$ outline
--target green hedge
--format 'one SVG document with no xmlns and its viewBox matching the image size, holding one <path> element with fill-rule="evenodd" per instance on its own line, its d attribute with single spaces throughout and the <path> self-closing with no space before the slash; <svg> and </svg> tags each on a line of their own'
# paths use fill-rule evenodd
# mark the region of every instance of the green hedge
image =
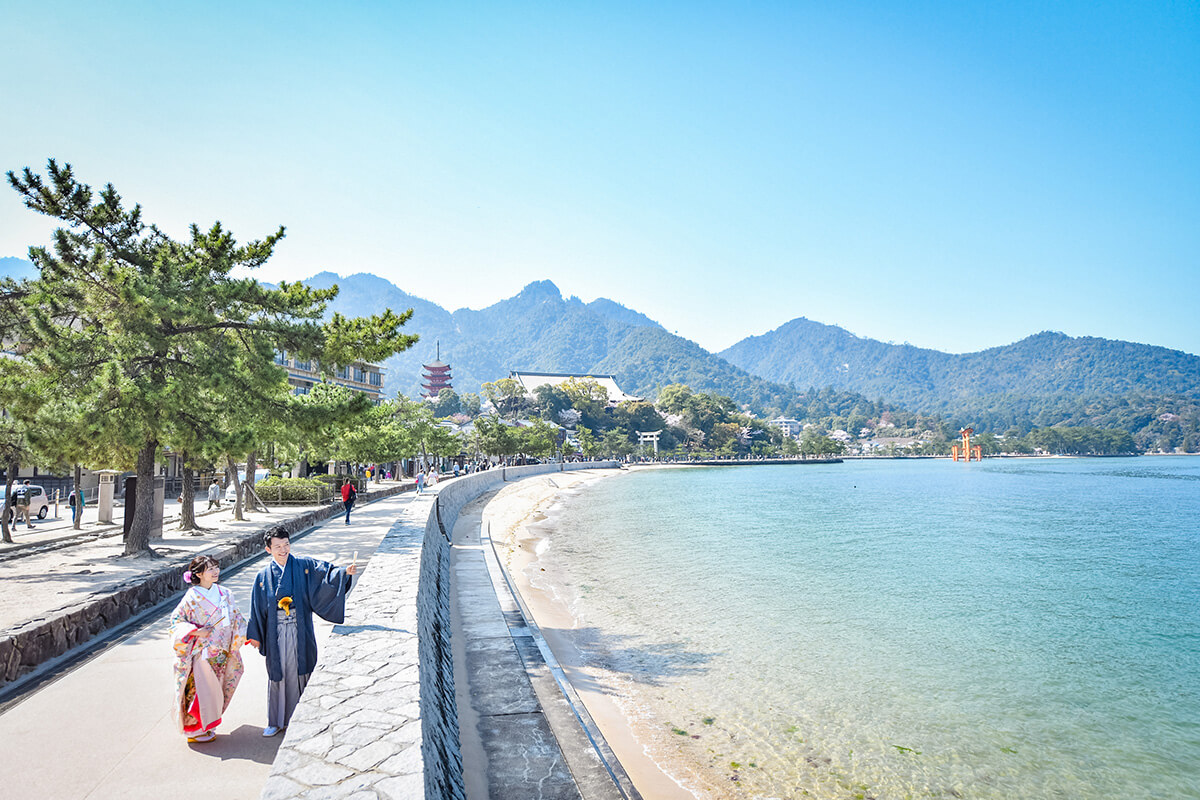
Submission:
<svg viewBox="0 0 1200 800">
<path fill-rule="evenodd" d="M 268 505 L 275 504 L 292 504 L 319 505 L 332 501 L 334 492 L 326 481 L 316 478 L 280 478 L 272 476 L 256 485 L 256 491 L 260 499 Z"/>
</svg>

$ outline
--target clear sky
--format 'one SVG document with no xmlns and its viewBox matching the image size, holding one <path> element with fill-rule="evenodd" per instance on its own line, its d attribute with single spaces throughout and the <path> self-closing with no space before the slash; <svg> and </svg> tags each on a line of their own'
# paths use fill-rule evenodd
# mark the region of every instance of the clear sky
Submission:
<svg viewBox="0 0 1200 800">
<path fill-rule="evenodd" d="M 86 183 L 111 183 L 173 235 L 219 219 L 241 239 L 258 238 L 285 224 L 289 234 L 259 277 L 270 280 L 302 278 L 321 270 L 374 273 L 447 308 L 486 306 L 546 277 L 568 295 L 616 299 L 713 351 L 802 315 L 874 338 L 961 353 L 1004 344 L 1042 330 L 1132 340 L 1200 353 L 1200 4 L 1193 2 L 481 3 L 27 2 L 0 0 L 0 168 L 44 167 L 47 157 L 72 163 Z M 29 245 L 47 243 L 50 228 L 6 187 L 0 192 L 0 255 L 24 256 Z"/>
</svg>

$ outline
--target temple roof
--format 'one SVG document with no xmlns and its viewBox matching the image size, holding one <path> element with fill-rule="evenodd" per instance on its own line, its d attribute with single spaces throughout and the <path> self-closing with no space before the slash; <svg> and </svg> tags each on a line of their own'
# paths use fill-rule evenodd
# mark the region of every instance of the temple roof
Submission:
<svg viewBox="0 0 1200 800">
<path fill-rule="evenodd" d="M 625 393 L 617 384 L 614 375 L 602 375 L 559 373 L 540 373 L 512 371 L 509 376 L 518 382 L 524 388 L 527 393 L 532 394 L 537 387 L 544 384 L 558 385 L 570 378 L 592 380 L 599 384 L 607 392 L 609 402 L 614 404 L 626 401 L 640 401 L 644 398 Z"/>
</svg>

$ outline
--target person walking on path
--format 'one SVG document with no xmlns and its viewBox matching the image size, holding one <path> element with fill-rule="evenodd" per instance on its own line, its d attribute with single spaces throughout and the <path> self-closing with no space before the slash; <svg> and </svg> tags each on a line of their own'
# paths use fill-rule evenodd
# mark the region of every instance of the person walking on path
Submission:
<svg viewBox="0 0 1200 800">
<path fill-rule="evenodd" d="M 350 525 L 350 514 L 357 497 L 357 491 L 350 479 L 347 479 L 341 488 L 341 493 L 345 508 L 345 523 Z"/>
<path fill-rule="evenodd" d="M 420 470 L 417 474 L 416 479 L 416 492 L 419 496 L 421 494 L 424 486 L 425 479 L 425 475 L 424 470 Z"/>
<path fill-rule="evenodd" d="M 256 576 L 251 598 L 250 616 L 247 635 L 250 643 L 265 657 L 268 676 L 268 724 L 262 736 L 274 736 L 287 726 L 303 691 L 316 665 L 317 649 L 312 617 L 314 613 L 330 623 L 341 624 L 344 620 L 346 596 L 352 587 L 357 568 L 354 563 L 343 569 L 328 562 L 290 555 L 290 533 L 281 526 L 274 526 L 265 533 L 265 547 L 272 560 Z"/>
<path fill-rule="evenodd" d="M 209 742 L 216 738 L 215 732 L 245 670 L 239 649 L 246 644 L 246 622 L 231 592 L 217 584 L 221 573 L 218 562 L 210 556 L 201 555 L 193 558 L 182 578 L 190 586 L 171 617 L 171 630 L 174 650 L 177 658 L 174 670 L 176 681 L 175 716 L 189 742 Z"/>
<path fill-rule="evenodd" d="M 32 491 L 30 484 L 30 480 L 27 479 L 14 490 L 14 501 L 16 513 L 16 520 L 19 521 L 23 518 L 28 529 L 33 529 L 31 509 L 31 500 L 30 496 Z"/>
<path fill-rule="evenodd" d="M 211 482 L 207 490 L 208 506 L 208 510 L 210 510 L 215 506 L 220 509 L 220 487 L 218 481 L 214 478 Z"/>
<path fill-rule="evenodd" d="M 68 503 L 72 511 L 72 523 L 78 521 L 82 516 L 85 504 L 84 492 L 72 489 L 68 497 Z"/>
</svg>

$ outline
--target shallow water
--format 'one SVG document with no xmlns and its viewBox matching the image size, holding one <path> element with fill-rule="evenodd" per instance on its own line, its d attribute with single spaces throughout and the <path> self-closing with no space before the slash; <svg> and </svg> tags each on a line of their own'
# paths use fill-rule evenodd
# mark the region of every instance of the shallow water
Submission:
<svg viewBox="0 0 1200 800">
<path fill-rule="evenodd" d="M 658 753 L 704 764 L 714 794 L 753 797 L 1179 798 L 1200 795 L 1200 458 L 994 460 L 969 465 L 935 460 L 643 471 L 595 483 L 552 512 L 553 532 L 541 563 L 571 603 L 587 657 L 611 669 L 609 692 L 626 697 L 626 710 L 656 725 Z"/>
</svg>

